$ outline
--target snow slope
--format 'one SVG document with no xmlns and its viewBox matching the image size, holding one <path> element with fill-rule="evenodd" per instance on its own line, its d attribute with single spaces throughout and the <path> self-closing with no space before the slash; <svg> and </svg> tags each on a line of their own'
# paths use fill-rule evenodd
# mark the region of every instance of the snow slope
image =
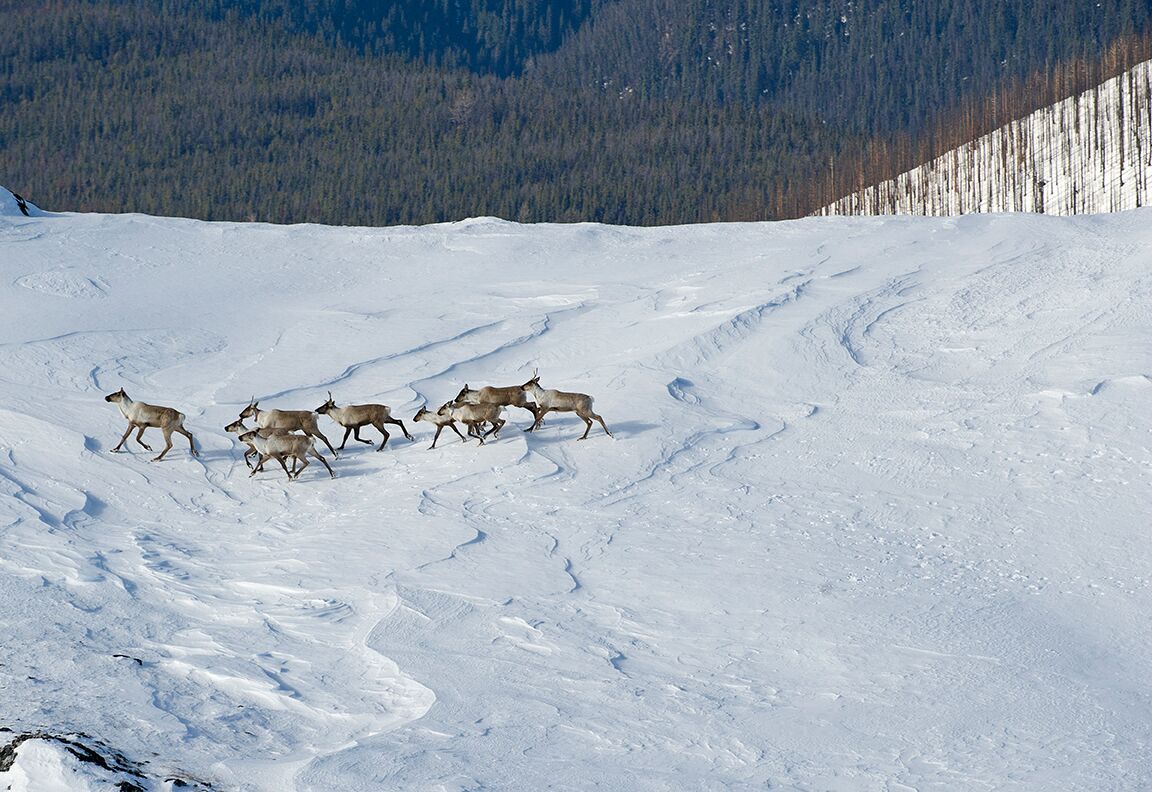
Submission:
<svg viewBox="0 0 1152 792">
<path fill-rule="evenodd" d="M 519 225 L 488 218 L 412 229 L 279 226 L 85 214 L 0 214 L 0 570 L 2 723 L 12 734 L 79 735 L 138 764 L 140 789 L 174 789 L 174 779 L 217 790 L 1140 790 L 1152 785 L 1152 555 L 1148 543 L 1152 448 L 1152 212 L 1090 217 L 830 218 L 781 223 L 638 229 L 587 225 Z M 339 404 L 382 401 L 404 419 L 416 442 L 395 433 L 384 452 L 351 441 L 328 476 L 317 463 L 291 484 L 276 465 L 250 479 L 237 442 L 221 430 L 254 395 L 264 407 L 315 408 L 330 390 Z M 464 444 L 448 431 L 431 451 L 432 426 L 410 422 L 418 407 L 447 401 L 464 385 L 523 383 L 538 367 L 544 386 L 591 393 L 615 438 L 558 414 L 532 435 L 520 410 L 496 442 Z M 202 451 L 195 459 L 179 441 L 162 463 L 135 445 L 112 455 L 126 422 L 102 396 L 123 386 L 132 398 L 180 408 Z M 105 770 L 74 761 L 58 742 L 28 739 L 0 772 L 0 789 L 116 788 Z"/>
<path fill-rule="evenodd" d="M 1145 62 L 1095 88 L 1037 111 L 892 179 L 841 198 L 818 213 L 823 215 L 898 214 L 946 216 L 978 212 L 1033 212 L 1062 215 L 1123 211 L 1152 204 L 1152 62 Z"/>
</svg>

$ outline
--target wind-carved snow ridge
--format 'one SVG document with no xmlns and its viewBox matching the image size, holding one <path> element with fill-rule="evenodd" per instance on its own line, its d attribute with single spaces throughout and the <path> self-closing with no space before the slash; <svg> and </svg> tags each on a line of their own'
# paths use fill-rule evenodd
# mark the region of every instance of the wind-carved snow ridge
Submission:
<svg viewBox="0 0 1152 792">
<path fill-rule="evenodd" d="M 818 212 L 823 215 L 884 214 L 953 215 L 981 212 L 1026 212 L 1065 215 L 1120 211 L 1150 205 L 1152 194 L 1152 62 L 1145 62 L 1097 87 L 1018 120 L 892 179 L 844 197 Z"/>
<path fill-rule="evenodd" d="M 801 297 L 810 281 L 806 280 L 789 287 L 781 294 L 765 302 L 740 311 L 729 319 L 706 332 L 698 335 L 658 356 L 655 361 L 657 365 L 673 368 L 679 365 L 685 367 L 710 363 L 732 347 L 755 334 L 767 314 Z"/>
<path fill-rule="evenodd" d="M 892 280 L 880 288 L 856 298 L 843 312 L 837 311 L 827 316 L 826 320 L 837 337 L 839 345 L 855 365 L 864 367 L 872 364 L 870 350 L 874 348 L 874 331 L 899 311 L 906 310 L 910 303 L 907 296 L 916 289 L 915 272 Z"/>
<path fill-rule="evenodd" d="M 1150 558 L 1146 494 L 1152 486 L 1151 218 L 1144 210 L 1092 217 L 822 218 L 793 222 L 636 229 L 481 221 L 416 228 L 283 227 L 99 215 L 0 214 L 0 592 L 0 683 L 9 738 L 30 734 L 0 775 L 0 789 L 108 789 L 125 780 L 149 792 L 193 788 L 271 792 L 326 790 L 759 789 L 1143 789 L 1149 777 Z M 385 449 L 350 438 L 329 475 L 318 463 L 290 482 L 277 465 L 251 476 L 228 425 L 253 393 L 265 408 L 313 408 L 329 389 L 338 403 L 387 402 L 416 440 L 393 428 Z M 543 386 L 590 394 L 614 436 L 561 412 L 530 433 L 530 413 L 511 407 L 500 435 L 481 444 L 413 422 L 417 406 L 444 404 L 464 385 L 516 385 L 538 368 Z M 201 454 L 177 444 L 161 463 L 131 440 L 113 455 L 126 420 L 103 395 L 122 386 L 135 398 L 180 409 Z M 140 774 L 99 774 L 52 738 L 72 739 Z M 322 415 L 319 426 L 338 446 L 344 430 Z"/>
<path fill-rule="evenodd" d="M 223 351 L 226 345 L 224 337 L 207 329 L 198 328 L 175 330 L 165 329 L 131 331 L 71 332 L 57 337 L 14 344 L 0 344 L 0 379 L 23 388 L 60 388 L 76 393 L 102 388 L 110 392 L 122 386 L 131 392 L 134 386 L 153 387 L 149 381 L 155 374 L 190 357 L 209 355 Z"/>
</svg>

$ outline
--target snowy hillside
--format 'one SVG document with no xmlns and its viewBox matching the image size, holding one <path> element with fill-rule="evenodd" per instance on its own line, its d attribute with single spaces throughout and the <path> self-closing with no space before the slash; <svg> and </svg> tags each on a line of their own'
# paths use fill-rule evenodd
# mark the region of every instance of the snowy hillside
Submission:
<svg viewBox="0 0 1152 792">
<path fill-rule="evenodd" d="M 979 212 L 1033 212 L 1062 215 L 1120 211 L 1149 205 L 1152 200 L 1152 62 L 1146 62 L 1096 88 L 1035 113 L 888 181 L 845 197 L 819 212 L 824 215 L 899 214 L 945 216 Z"/>
<path fill-rule="evenodd" d="M 488 218 L 414 229 L 218 224 L 148 217 L 0 210 L 0 543 L 2 721 L 17 749 L 0 751 L 0 789 L 427 790 L 1141 790 L 1152 784 L 1152 551 L 1148 542 L 1152 439 L 1152 209 L 1099 217 L 829 218 L 782 223 L 639 229 L 588 225 L 523 226 Z M 314 409 L 331 392 L 337 403 L 385 402 L 406 424 L 381 453 L 351 439 L 329 475 L 316 463 L 291 483 L 276 464 L 250 478 L 237 441 L 222 430 L 254 396 L 263 408 Z M 528 413 L 513 409 L 498 440 L 464 444 L 448 430 L 430 451 L 433 427 L 410 419 L 470 386 L 521 384 L 538 369 L 544 386 L 591 393 L 614 438 L 565 414 L 527 435 Z M 182 437 L 160 463 L 133 442 L 111 454 L 127 423 L 104 396 L 123 387 L 132 398 L 180 409 L 201 453 L 191 456 Z M 319 425 L 336 445 L 344 434 L 325 416 Z"/>
</svg>

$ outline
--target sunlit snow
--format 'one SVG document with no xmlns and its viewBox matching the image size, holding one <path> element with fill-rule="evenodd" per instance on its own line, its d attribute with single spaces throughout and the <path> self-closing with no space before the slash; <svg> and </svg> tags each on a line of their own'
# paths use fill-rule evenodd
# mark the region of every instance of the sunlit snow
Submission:
<svg viewBox="0 0 1152 792">
<path fill-rule="evenodd" d="M 583 225 L 519 225 L 488 218 L 428 227 L 362 228 L 213 223 L 139 215 L 20 213 L 0 190 L 0 567 L 2 727 L 85 739 L 139 764 L 141 789 L 175 789 L 173 778 L 219 790 L 1141 790 L 1152 784 L 1152 550 L 1152 210 L 1088 217 L 846 218 L 644 229 Z M 276 463 L 250 478 L 239 442 L 222 430 L 253 397 L 265 408 L 315 409 L 331 392 L 336 402 L 389 404 L 417 440 L 395 431 L 384 450 L 350 440 L 329 475 L 316 463 L 291 483 Z M 529 414 L 513 408 L 499 440 L 467 443 L 410 418 L 472 386 L 522 384 L 538 369 L 543 386 L 591 394 L 614 437 L 561 413 L 528 435 Z M 118 777 L 73 758 L 60 743 L 28 740 L 0 781 L 14 789 L 114 789 Z M 181 437 L 161 463 L 133 441 L 111 454 L 127 423 L 104 396 L 122 387 L 132 398 L 181 410 L 201 452 L 193 459 Z M 336 445 L 344 432 L 324 416 L 319 425 Z"/>
</svg>

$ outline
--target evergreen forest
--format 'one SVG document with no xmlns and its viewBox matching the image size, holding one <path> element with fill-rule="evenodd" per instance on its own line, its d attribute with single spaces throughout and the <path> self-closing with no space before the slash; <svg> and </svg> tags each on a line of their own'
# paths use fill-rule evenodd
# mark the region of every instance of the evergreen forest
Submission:
<svg viewBox="0 0 1152 792">
<path fill-rule="evenodd" d="M 864 184 L 879 181 L 1152 57 L 1152 3 L 1147 0 L 507 0 L 0 0 L 0 183 L 48 210 L 130 212 L 208 219 L 383 226 L 494 216 L 526 222 L 592 221 L 636 225 L 775 219 L 804 216 Z"/>
</svg>

